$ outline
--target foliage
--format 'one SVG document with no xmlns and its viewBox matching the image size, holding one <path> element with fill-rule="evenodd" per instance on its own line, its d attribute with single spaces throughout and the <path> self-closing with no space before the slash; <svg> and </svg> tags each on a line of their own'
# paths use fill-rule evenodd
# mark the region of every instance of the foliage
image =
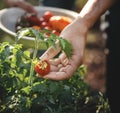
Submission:
<svg viewBox="0 0 120 113">
<path fill-rule="evenodd" d="M 37 77 L 35 72 L 33 69 L 33 59 L 37 58 L 36 57 L 36 53 L 31 59 L 31 55 L 29 51 L 26 51 L 22 49 L 22 44 L 17 44 L 17 43 L 12 45 L 7 42 L 2 42 L 4 43 L 0 43 L 0 113 L 53 113 L 110 113 L 109 110 L 109 105 L 107 100 L 101 92 L 95 91 L 90 88 L 83 80 L 86 70 L 87 69 L 83 66 L 85 65 L 80 66 L 69 80 L 58 81 L 48 80 L 41 78 Z"/>
<path fill-rule="evenodd" d="M 34 37 L 35 39 L 35 52 L 38 48 L 38 46 L 39 42 L 44 43 L 44 46 L 45 44 L 47 49 L 49 47 L 52 46 L 55 48 L 56 48 L 56 42 L 59 41 L 61 49 L 65 52 L 68 58 L 71 56 L 72 48 L 71 44 L 66 40 L 61 37 L 56 35 L 52 33 L 51 32 L 50 30 L 46 30 L 46 29 L 40 31 L 33 29 L 35 28 L 30 27 L 28 28 L 23 28 L 17 32 L 16 41 L 17 43 L 22 37 L 27 36 L 28 36 L 32 38 Z"/>
</svg>

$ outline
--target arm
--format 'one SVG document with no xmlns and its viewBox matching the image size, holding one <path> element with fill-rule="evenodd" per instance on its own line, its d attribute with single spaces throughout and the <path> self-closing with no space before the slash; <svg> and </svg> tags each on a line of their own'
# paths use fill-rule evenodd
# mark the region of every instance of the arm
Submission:
<svg viewBox="0 0 120 113">
<path fill-rule="evenodd" d="M 107 10 L 114 4 L 116 0 L 104 0 L 106 1 L 102 0 L 88 0 L 88 1 L 85 5 L 81 12 L 79 13 L 78 20 L 80 18 L 84 19 L 85 22 L 88 28 L 88 29 L 92 27 L 92 26 L 103 13 Z"/>
<path fill-rule="evenodd" d="M 10 7 L 19 7 L 23 9 L 28 12 L 37 14 L 37 12 L 31 4 L 23 0 L 4 0 L 6 4 Z"/>
<path fill-rule="evenodd" d="M 86 36 L 88 31 L 102 14 L 108 9 L 112 6 L 114 0 L 88 0 L 88 1 L 79 14 L 77 18 L 62 31 L 60 36 L 66 39 L 71 43 L 73 48 L 72 55 L 70 59 L 67 59 L 67 58 L 64 52 L 56 59 L 50 60 L 49 61 L 51 65 L 51 70 L 49 74 L 45 76 L 44 77 L 44 78 L 56 80 L 62 80 L 70 78 L 76 70 L 82 63 L 82 61 L 84 57 L 84 53 L 86 42 Z M 58 49 L 56 51 L 51 48 L 53 47 L 51 47 L 43 54 L 41 58 L 44 59 L 49 59 L 54 56 L 53 55 L 57 54 L 58 50 L 59 52 L 60 50 L 59 46 Z"/>
</svg>

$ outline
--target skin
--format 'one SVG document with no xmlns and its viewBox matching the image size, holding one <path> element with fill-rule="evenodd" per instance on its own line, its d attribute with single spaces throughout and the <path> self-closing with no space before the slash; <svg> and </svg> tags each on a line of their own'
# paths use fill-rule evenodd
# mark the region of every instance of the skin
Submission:
<svg viewBox="0 0 120 113">
<path fill-rule="evenodd" d="M 70 58 L 70 59 L 67 58 L 64 52 L 62 52 L 58 58 L 54 59 L 52 59 L 61 49 L 59 45 L 59 42 L 55 42 L 57 43 L 57 49 L 53 49 L 51 46 L 41 57 L 41 59 L 45 59 L 49 60 L 49 61 L 51 68 L 50 73 L 43 77 L 44 78 L 46 79 L 59 80 L 69 79 L 80 65 L 83 63 L 84 52 L 86 43 L 86 37 L 87 33 L 89 30 L 101 15 L 114 4 L 112 3 L 116 1 L 114 0 L 88 0 L 88 1 L 83 8 L 74 21 L 65 28 L 64 29 L 61 33 L 60 36 L 66 39 L 71 43 L 73 48 L 71 57 Z"/>
<path fill-rule="evenodd" d="M 19 7 L 28 12 L 31 13 L 37 14 L 37 12 L 33 6 L 29 3 L 23 0 L 5 0 L 5 3 L 10 7 Z"/>
</svg>

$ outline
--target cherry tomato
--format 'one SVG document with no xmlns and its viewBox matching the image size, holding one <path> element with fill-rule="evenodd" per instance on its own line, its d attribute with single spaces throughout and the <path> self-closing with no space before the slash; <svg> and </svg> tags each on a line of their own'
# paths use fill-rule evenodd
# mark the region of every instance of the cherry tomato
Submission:
<svg viewBox="0 0 120 113">
<path fill-rule="evenodd" d="M 49 20 L 49 24 L 51 25 L 53 29 L 58 30 L 61 32 L 64 28 L 65 27 L 69 24 L 71 23 L 71 19 L 67 17 L 63 16 L 52 16 Z"/>
<path fill-rule="evenodd" d="M 35 25 L 31 27 L 33 27 L 33 28 L 39 31 L 41 30 L 40 26 Z"/>
<path fill-rule="evenodd" d="M 46 60 L 40 60 L 40 61 L 36 63 L 34 68 L 36 72 L 37 74 L 38 72 L 38 76 L 43 76 L 49 73 L 50 71 L 50 65 L 48 61 Z"/>
<path fill-rule="evenodd" d="M 52 30 L 52 33 L 58 36 L 60 35 L 60 32 L 56 30 Z"/>
<path fill-rule="evenodd" d="M 43 14 L 43 18 L 47 21 L 54 15 L 53 12 L 49 11 L 47 11 Z"/>
<path fill-rule="evenodd" d="M 42 17 L 40 17 L 39 21 L 41 22 L 39 23 L 46 22 L 46 20 Z"/>
<path fill-rule="evenodd" d="M 45 22 L 42 22 L 40 26 L 42 27 L 40 28 L 45 28 L 46 26 L 50 26 L 49 23 L 44 21 Z"/>
<path fill-rule="evenodd" d="M 52 31 L 51 30 L 53 29 L 49 26 L 45 26 L 44 29 Z"/>
<path fill-rule="evenodd" d="M 30 26 L 36 25 L 40 25 L 40 20 L 38 16 L 34 14 L 27 14 L 26 18 L 27 20 L 30 24 Z"/>
</svg>

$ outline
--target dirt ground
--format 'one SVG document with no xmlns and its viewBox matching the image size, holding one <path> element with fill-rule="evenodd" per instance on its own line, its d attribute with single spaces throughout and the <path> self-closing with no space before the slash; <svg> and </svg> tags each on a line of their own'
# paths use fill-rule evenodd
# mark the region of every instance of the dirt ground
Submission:
<svg viewBox="0 0 120 113">
<path fill-rule="evenodd" d="M 98 30 L 97 31 L 95 30 L 96 31 L 91 31 L 88 35 L 86 48 L 85 53 L 84 63 L 87 67 L 87 72 L 85 76 L 85 82 L 86 82 L 91 85 L 92 88 L 95 89 L 99 90 L 104 93 L 106 88 L 105 85 L 105 80 L 106 76 L 105 75 L 106 69 L 105 64 L 106 66 L 106 54 L 105 50 L 106 52 L 105 45 L 105 40 L 102 35 L 102 32 Z"/>
</svg>

